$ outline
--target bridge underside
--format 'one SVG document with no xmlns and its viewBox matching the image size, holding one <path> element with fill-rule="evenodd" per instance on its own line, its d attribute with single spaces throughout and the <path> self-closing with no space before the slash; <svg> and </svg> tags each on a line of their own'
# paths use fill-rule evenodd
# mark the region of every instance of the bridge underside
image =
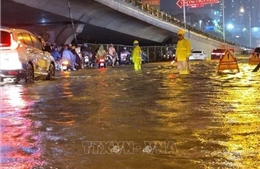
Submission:
<svg viewBox="0 0 260 169">
<path fill-rule="evenodd" d="M 79 43 L 85 42 L 122 44 L 131 45 L 134 40 L 139 40 L 142 46 L 151 45 L 156 45 L 173 44 L 177 42 L 176 32 L 180 29 L 180 27 L 153 15 L 124 1 L 116 0 L 70 0 L 70 9 L 67 0 L 10 0 L 6 0 L 1 3 L 2 25 L 8 25 L 25 28 L 44 37 L 44 39 L 50 42 L 56 42 L 57 44 L 70 43 L 73 41 L 75 33 L 76 32 Z M 220 40 L 206 36 L 201 32 L 189 30 L 186 30 L 186 36 L 190 39 L 194 50 L 201 50 L 208 54 L 212 52 L 213 49 L 225 46 L 225 48 L 232 48 L 236 50 L 240 50 L 240 48 L 231 44 L 226 43 Z M 75 24 L 74 30 L 71 21 L 70 13 L 72 15 L 74 26 Z"/>
<path fill-rule="evenodd" d="M 77 35 L 78 43 L 81 43 L 87 41 L 93 43 L 117 43 L 129 45 L 135 40 L 138 39 L 142 45 L 158 45 L 164 43 L 166 39 L 170 39 L 169 41 L 173 41 L 170 38 L 174 33 L 162 29 L 117 11 L 92 0 L 74 0 L 70 2 L 70 7 L 74 25 L 83 24 L 84 26 L 82 32 Z M 13 0 L 8 1 L 2 1 L 1 8 L 1 24 L 3 25 L 28 29 L 38 34 L 52 30 L 55 30 L 55 38 L 51 41 L 56 41 L 61 43 L 67 39 L 63 37 L 61 38 L 59 34 L 65 29 L 72 29 L 70 14 L 67 1 L 61 0 L 30 1 L 26 0 Z"/>
</svg>

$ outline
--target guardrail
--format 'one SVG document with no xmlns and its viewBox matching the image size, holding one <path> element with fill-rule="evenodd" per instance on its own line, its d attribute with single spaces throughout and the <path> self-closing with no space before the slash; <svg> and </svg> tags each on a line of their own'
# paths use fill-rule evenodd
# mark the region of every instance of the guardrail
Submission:
<svg viewBox="0 0 260 169">
<path fill-rule="evenodd" d="M 181 21 L 178 19 L 174 17 L 169 14 L 168 14 L 163 11 L 158 10 L 160 9 L 155 9 L 149 5 L 148 4 L 144 4 L 139 0 L 126 0 L 124 1 L 132 4 L 132 5 L 137 7 L 150 14 L 156 17 L 168 22 L 180 27 L 185 28 L 185 24 Z M 219 37 L 206 32 L 200 30 L 196 28 L 189 25 L 186 25 L 186 29 L 188 29 L 189 30 L 207 37 L 218 41 L 221 42 L 231 45 L 236 46 L 240 46 L 240 45 L 233 42 L 227 41 L 222 38 Z"/>
</svg>

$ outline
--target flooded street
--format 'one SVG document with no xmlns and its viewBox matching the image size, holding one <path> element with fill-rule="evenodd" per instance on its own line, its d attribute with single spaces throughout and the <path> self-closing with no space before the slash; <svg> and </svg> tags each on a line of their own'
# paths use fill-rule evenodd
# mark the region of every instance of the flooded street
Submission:
<svg viewBox="0 0 260 169">
<path fill-rule="evenodd" d="M 238 59 L 240 73 L 225 73 L 217 74 L 218 61 L 191 61 L 192 74 L 179 76 L 175 67 L 166 62 L 144 64 L 141 71 L 135 72 L 132 65 L 109 67 L 105 69 L 88 68 L 83 70 L 71 72 L 57 72 L 57 78 L 53 81 L 37 81 L 32 84 L 8 84 L 0 86 L 1 124 L 1 155 L 0 168 L 5 169 L 136 169 L 212 169 L 219 168 L 260 169 L 260 85 L 259 80 L 260 72 L 252 72 L 255 66 L 250 66 L 244 57 Z"/>
</svg>

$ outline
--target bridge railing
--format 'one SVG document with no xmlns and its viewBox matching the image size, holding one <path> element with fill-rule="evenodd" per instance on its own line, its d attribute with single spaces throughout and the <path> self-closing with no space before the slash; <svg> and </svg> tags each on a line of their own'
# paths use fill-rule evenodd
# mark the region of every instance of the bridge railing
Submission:
<svg viewBox="0 0 260 169">
<path fill-rule="evenodd" d="M 144 4 L 139 0 L 125 0 L 125 2 L 131 3 L 131 4 L 156 17 L 173 24 L 182 28 L 185 28 L 185 23 L 184 23 L 178 19 L 171 15 L 164 12 L 165 11 L 160 11 L 159 9 L 155 9 L 149 5 L 148 4 Z M 224 40 L 224 39 L 206 32 L 198 29 L 192 26 L 188 25 L 186 25 L 186 29 L 187 29 L 194 32 L 205 36 L 212 39 L 235 46 L 239 46 L 239 45 L 233 42 L 231 42 Z"/>
</svg>

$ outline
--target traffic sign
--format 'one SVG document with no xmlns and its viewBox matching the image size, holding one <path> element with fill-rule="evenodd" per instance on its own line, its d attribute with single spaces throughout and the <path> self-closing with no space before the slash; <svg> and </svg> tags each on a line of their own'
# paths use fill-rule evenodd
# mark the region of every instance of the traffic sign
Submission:
<svg viewBox="0 0 260 169">
<path fill-rule="evenodd" d="M 254 52 L 249 59 L 249 64 L 254 65 L 258 65 L 260 62 L 260 58 L 258 57 L 260 57 L 258 53 Z"/>
<path fill-rule="evenodd" d="M 185 6 L 189 6 L 191 7 L 198 6 L 202 6 L 206 4 L 219 3 L 219 0 L 178 0 L 176 3 L 176 5 L 180 8 L 184 7 L 183 6 L 183 1 L 185 2 Z"/>
<path fill-rule="evenodd" d="M 182 8 L 183 6 L 183 0 L 178 0 L 176 3 L 179 8 Z"/>
<path fill-rule="evenodd" d="M 230 51 L 231 50 L 226 50 L 225 53 L 226 54 L 222 57 L 221 58 L 219 62 L 218 69 L 218 73 L 221 70 L 230 70 L 237 69 L 239 73 L 239 69 L 238 64 L 236 59 Z"/>
</svg>

